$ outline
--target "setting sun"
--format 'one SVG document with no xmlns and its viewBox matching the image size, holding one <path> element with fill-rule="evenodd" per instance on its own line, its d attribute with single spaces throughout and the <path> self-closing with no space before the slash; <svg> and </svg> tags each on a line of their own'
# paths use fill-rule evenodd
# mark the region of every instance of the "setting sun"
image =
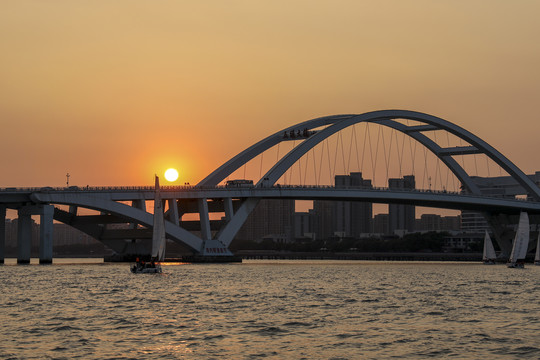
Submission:
<svg viewBox="0 0 540 360">
<path fill-rule="evenodd" d="M 170 168 L 166 170 L 164 175 L 165 175 L 166 180 L 170 182 L 173 182 L 177 180 L 179 175 L 177 170 L 172 168 Z"/>
</svg>

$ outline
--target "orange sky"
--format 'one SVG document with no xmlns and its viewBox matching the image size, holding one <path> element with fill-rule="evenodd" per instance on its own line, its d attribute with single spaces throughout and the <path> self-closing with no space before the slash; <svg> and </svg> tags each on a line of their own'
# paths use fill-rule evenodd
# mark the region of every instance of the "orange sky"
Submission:
<svg viewBox="0 0 540 360">
<path fill-rule="evenodd" d="M 397 108 L 426 112 L 459 124 L 492 144 L 527 173 L 540 169 L 537 153 L 540 123 L 536 109 L 540 91 L 540 21 L 540 1 L 477 1 L 233 1 L 27 1 L 0 1 L 0 150 L 0 187 L 23 186 L 64 186 L 67 172 L 71 174 L 70 185 L 152 185 L 153 175 L 173 166 L 180 170 L 179 182 L 195 183 L 238 152 L 274 132 L 298 122 L 325 115 Z"/>
</svg>

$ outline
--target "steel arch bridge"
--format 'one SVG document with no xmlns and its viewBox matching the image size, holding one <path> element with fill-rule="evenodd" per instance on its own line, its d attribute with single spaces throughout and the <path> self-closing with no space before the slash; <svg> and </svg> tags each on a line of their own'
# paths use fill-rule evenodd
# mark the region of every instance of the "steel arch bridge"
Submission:
<svg viewBox="0 0 540 360">
<path fill-rule="evenodd" d="M 169 204 L 166 226 L 167 237 L 188 249 L 196 255 L 209 256 L 232 256 L 229 246 L 242 225 L 261 199 L 316 199 L 378 202 L 383 203 L 404 203 L 443 208 L 476 210 L 494 216 L 519 212 L 540 213 L 540 188 L 514 164 L 492 146 L 475 135 L 457 125 L 437 117 L 419 112 L 403 110 L 384 110 L 359 114 L 337 115 L 318 118 L 300 123 L 278 131 L 244 150 L 222 165 L 193 187 L 171 187 L 162 189 L 162 196 Z M 413 191 L 404 192 L 387 189 L 364 190 L 354 189 L 347 190 L 324 187 L 298 187 L 288 188 L 275 186 L 280 177 L 305 154 L 330 136 L 359 123 L 377 124 L 400 132 L 421 144 L 447 166 L 461 183 L 466 193 L 444 193 Z M 153 188 L 25 189 L 0 193 L 0 201 L 5 207 L 19 209 L 19 217 L 28 214 L 54 214 L 48 216 L 73 226 L 95 237 L 117 251 L 126 251 L 126 239 L 147 239 L 151 231 L 153 215 L 146 210 L 145 201 L 153 199 Z M 464 168 L 455 160 L 454 155 L 484 154 L 508 173 L 529 195 L 532 201 L 488 197 L 484 195 Z M 293 139 L 286 134 L 292 134 L 295 140 L 295 146 L 272 166 L 252 187 L 238 189 L 219 186 L 225 179 L 247 163 L 274 146 Z M 467 145 L 454 147 L 443 147 L 431 139 L 427 133 L 442 130 L 454 135 Z M 102 215 L 88 216 L 76 215 L 79 207 L 100 211 Z M 109 230 L 105 224 L 131 222 L 130 229 Z M 185 213 L 198 213 L 200 221 L 188 222 L 179 220 Z M 210 212 L 224 213 L 225 217 L 220 221 L 210 221 Z M 51 204 L 69 205 L 70 211 L 50 208 Z M 507 241 L 496 237 L 504 251 L 508 247 Z M 413 120 L 417 125 L 409 126 L 398 120 Z"/>
</svg>

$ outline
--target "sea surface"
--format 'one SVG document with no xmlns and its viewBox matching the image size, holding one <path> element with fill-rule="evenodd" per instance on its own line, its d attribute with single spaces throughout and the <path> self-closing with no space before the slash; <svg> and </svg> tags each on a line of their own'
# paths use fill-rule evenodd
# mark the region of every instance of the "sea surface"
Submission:
<svg viewBox="0 0 540 360">
<path fill-rule="evenodd" d="M 130 274 L 129 264 L 82 264 L 80 260 L 63 260 L 64 264 L 18 266 L 0 265 L 0 359 L 143 359 L 147 358 L 180 359 L 420 359 L 428 358 L 486 359 L 540 359 L 540 266 L 529 265 L 524 269 L 509 269 L 502 265 L 488 266 L 470 263 L 382 262 L 358 261 L 245 261 L 241 264 L 173 264 L 164 266 L 164 274 Z"/>
</svg>

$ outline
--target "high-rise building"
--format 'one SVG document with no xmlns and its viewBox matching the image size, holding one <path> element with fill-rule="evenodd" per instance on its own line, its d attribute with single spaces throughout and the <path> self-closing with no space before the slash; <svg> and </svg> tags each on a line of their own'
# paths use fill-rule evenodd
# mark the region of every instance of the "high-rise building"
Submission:
<svg viewBox="0 0 540 360">
<path fill-rule="evenodd" d="M 318 239 L 328 239 L 334 235 L 334 213 L 335 203 L 332 201 L 321 200 L 317 200 L 313 202 L 313 208 L 315 216 L 314 219 L 314 230 L 316 233 Z"/>
<path fill-rule="evenodd" d="M 307 212 L 295 212 L 294 217 L 294 238 L 296 239 L 308 237 L 313 239 L 313 234 L 315 231 L 314 224 L 315 226 L 314 219 L 316 218 L 313 209 L 311 209 Z"/>
<path fill-rule="evenodd" d="M 373 206 L 371 202 L 360 202 L 356 201 L 351 203 L 351 219 L 352 217 L 351 229 L 353 237 L 360 237 L 361 234 L 370 233 L 372 232 L 372 226 Z M 363 179 L 361 172 L 352 172 L 350 175 L 352 187 L 359 187 L 363 189 L 371 189 L 373 188 L 371 180 L 367 179 Z"/>
<path fill-rule="evenodd" d="M 387 234 L 389 230 L 388 224 L 389 218 L 388 214 L 378 214 L 373 217 L 373 232 L 377 234 Z"/>
<path fill-rule="evenodd" d="M 420 219 L 416 219 L 415 231 L 460 231 L 460 216 L 443 216 L 435 214 L 422 214 Z"/>
<path fill-rule="evenodd" d="M 405 230 L 413 233 L 415 225 L 415 208 L 413 205 L 399 204 L 389 204 L 389 232 L 393 233 L 397 230 Z M 390 189 L 405 190 L 415 190 L 415 179 L 414 175 L 408 175 L 401 178 L 392 178 L 388 180 L 388 185 Z"/>
<path fill-rule="evenodd" d="M 236 238 L 240 239 L 260 241 L 266 236 L 271 235 L 279 235 L 280 237 L 292 240 L 293 236 L 293 223 L 295 207 L 295 201 L 290 199 L 285 199 L 281 200 L 275 199 L 262 199 L 249 216 L 236 236 Z"/>
<path fill-rule="evenodd" d="M 372 203 L 355 201 L 314 201 L 314 212 L 317 217 L 317 230 L 318 238 L 328 238 L 337 234 L 347 237 L 358 237 L 363 233 L 367 233 L 371 232 L 372 210 Z M 335 187 L 341 189 L 346 188 L 355 189 L 371 189 L 372 185 L 371 180 L 363 179 L 361 172 L 354 172 L 349 175 L 339 175 L 335 176 Z"/>
</svg>

